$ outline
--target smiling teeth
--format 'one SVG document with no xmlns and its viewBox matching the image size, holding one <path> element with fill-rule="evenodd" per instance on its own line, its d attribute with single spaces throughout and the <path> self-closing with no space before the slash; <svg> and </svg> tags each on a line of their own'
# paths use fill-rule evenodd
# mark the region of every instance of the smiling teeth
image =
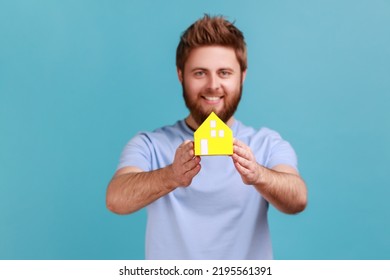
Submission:
<svg viewBox="0 0 390 280">
<path fill-rule="evenodd" d="M 216 101 L 220 99 L 222 97 L 205 97 L 206 100 L 212 101 Z"/>
</svg>

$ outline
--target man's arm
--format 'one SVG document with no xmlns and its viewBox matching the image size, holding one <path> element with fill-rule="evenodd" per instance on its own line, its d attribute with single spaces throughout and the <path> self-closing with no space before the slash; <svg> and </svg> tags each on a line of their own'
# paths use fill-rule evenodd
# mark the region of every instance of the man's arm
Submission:
<svg viewBox="0 0 390 280">
<path fill-rule="evenodd" d="M 161 197 L 167 194 L 180 186 L 185 187 L 191 184 L 192 178 L 200 172 L 200 157 L 194 157 L 193 142 L 187 140 L 180 145 L 176 151 L 173 163 L 163 168 L 149 172 L 145 172 L 136 167 L 126 167 L 121 169 L 116 172 L 108 186 L 106 197 L 106 205 L 109 210 L 118 214 L 130 214 L 146 206 Z"/>
<path fill-rule="evenodd" d="M 307 193 L 306 184 L 295 169 L 287 165 L 278 165 L 270 169 L 264 167 L 257 163 L 255 158 L 250 148 L 239 140 L 235 139 L 232 158 L 236 168 L 240 174 L 244 183 L 255 187 L 267 201 L 274 205 L 278 209 L 284 213 L 293 214 L 303 211 L 305 209 L 307 202 Z"/>
</svg>

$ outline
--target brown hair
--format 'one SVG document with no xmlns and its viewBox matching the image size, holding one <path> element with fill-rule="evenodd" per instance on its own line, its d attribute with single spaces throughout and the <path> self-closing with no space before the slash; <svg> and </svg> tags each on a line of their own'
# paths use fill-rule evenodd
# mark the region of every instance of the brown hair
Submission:
<svg viewBox="0 0 390 280">
<path fill-rule="evenodd" d="M 205 13 L 204 17 L 198 20 L 194 23 L 186 30 L 182 33 L 176 52 L 176 67 L 183 72 L 185 63 L 192 49 L 199 47 L 215 45 L 233 48 L 236 54 L 237 59 L 240 65 L 241 71 L 245 71 L 247 67 L 247 56 L 246 45 L 243 34 L 239 29 L 234 26 L 234 22 L 232 23 L 228 21 L 222 16 L 211 17 Z"/>
</svg>

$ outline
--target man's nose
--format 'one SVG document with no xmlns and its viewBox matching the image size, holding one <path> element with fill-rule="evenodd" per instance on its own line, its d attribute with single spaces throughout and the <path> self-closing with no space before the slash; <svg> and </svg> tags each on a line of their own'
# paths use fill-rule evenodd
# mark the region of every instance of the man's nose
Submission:
<svg viewBox="0 0 390 280">
<path fill-rule="evenodd" d="M 208 88 L 212 90 L 216 90 L 220 88 L 220 82 L 219 77 L 215 74 L 211 74 L 210 76 L 209 74 Z"/>
</svg>

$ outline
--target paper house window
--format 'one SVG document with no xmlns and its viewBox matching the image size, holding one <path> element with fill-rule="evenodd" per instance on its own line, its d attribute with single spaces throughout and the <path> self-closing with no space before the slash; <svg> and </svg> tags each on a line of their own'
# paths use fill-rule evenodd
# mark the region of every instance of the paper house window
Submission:
<svg viewBox="0 0 390 280">
<path fill-rule="evenodd" d="M 195 155 L 233 155 L 233 132 L 216 114 L 212 112 L 207 118 L 199 127 L 194 133 L 194 143 Z"/>
</svg>

